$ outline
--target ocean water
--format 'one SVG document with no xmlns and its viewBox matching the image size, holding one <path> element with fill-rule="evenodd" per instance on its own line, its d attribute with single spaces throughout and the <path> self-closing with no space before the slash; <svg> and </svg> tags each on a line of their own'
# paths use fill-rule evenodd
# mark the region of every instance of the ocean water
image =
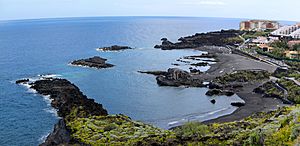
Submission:
<svg viewBox="0 0 300 146">
<path fill-rule="evenodd" d="M 0 22 L 0 146 L 37 145 L 42 142 L 58 120 L 54 110 L 49 105 L 50 101 L 46 98 L 36 94 L 27 88 L 14 84 L 15 80 L 22 78 L 32 78 L 42 74 L 53 74 L 69 80 L 77 85 L 88 97 L 93 98 L 100 103 L 112 114 L 125 114 L 136 120 L 142 121 L 163 128 L 167 128 L 185 122 L 195 120 L 201 121 L 232 113 L 236 108 L 230 106 L 231 101 L 241 100 L 237 96 L 229 97 L 215 97 L 217 103 L 214 105 L 210 103 L 211 97 L 205 96 L 206 88 L 190 88 L 158 87 L 154 76 L 138 73 L 139 70 L 165 70 L 171 67 L 176 67 L 171 65 L 179 58 L 188 55 L 200 54 L 202 52 L 191 50 L 181 50 L 163 51 L 152 47 L 160 43 L 161 37 L 166 37 L 175 42 L 179 37 L 194 34 L 198 32 L 205 32 L 224 29 L 238 28 L 240 19 L 210 18 L 159 17 L 100 17 L 98 18 L 75 18 L 5 21 Z M 109 63 L 116 65 L 115 67 L 101 70 L 69 66 L 69 62 L 76 59 L 91 57 L 96 55 L 107 58 Z M 111 45 L 128 45 L 136 49 L 117 52 L 97 52 L 96 48 Z M 204 70 L 208 68 L 200 68 Z"/>
</svg>

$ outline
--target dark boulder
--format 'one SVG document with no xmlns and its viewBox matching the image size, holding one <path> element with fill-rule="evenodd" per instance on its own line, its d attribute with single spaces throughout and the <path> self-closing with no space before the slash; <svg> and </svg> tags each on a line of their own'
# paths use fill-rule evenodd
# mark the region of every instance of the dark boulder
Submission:
<svg viewBox="0 0 300 146">
<path fill-rule="evenodd" d="M 210 102 L 213 104 L 217 103 L 216 102 L 215 98 L 214 100 L 213 98 Z"/>
<path fill-rule="evenodd" d="M 245 106 L 245 103 L 243 102 L 232 102 L 231 105 L 233 106 L 240 107 Z"/>
</svg>

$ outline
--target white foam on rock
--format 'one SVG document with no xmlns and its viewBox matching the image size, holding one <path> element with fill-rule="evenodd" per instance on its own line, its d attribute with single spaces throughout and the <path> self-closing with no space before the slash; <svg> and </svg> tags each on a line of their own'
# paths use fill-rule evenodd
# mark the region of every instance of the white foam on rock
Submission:
<svg viewBox="0 0 300 146">
<path fill-rule="evenodd" d="M 49 135 L 50 135 L 50 132 L 42 136 L 38 139 L 39 143 L 44 143 Z"/>
<path fill-rule="evenodd" d="M 27 88 L 28 89 L 27 92 L 32 93 L 33 93 L 34 96 L 38 95 L 43 97 L 43 99 L 47 104 L 48 107 L 50 107 L 43 110 L 47 112 L 47 113 L 51 113 L 52 114 L 56 117 L 59 118 L 57 112 L 57 110 L 51 106 L 52 98 L 51 100 L 50 95 L 42 95 L 38 94 L 38 92 L 34 89 L 30 88 L 33 86 L 31 85 L 30 84 L 35 82 L 39 80 L 47 79 L 52 78 L 58 78 L 62 77 L 62 75 L 56 74 L 46 74 L 44 75 L 38 75 L 35 77 L 28 78 L 29 80 L 29 82 L 28 82 L 23 83 L 19 84 Z"/>
</svg>

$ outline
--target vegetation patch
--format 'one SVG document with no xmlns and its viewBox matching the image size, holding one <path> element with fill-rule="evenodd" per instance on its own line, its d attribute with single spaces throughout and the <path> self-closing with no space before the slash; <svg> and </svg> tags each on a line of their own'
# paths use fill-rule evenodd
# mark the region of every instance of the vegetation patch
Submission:
<svg viewBox="0 0 300 146">
<path fill-rule="evenodd" d="M 215 82 L 223 84 L 225 84 L 229 82 L 246 82 L 259 80 L 268 79 L 270 75 L 271 74 L 266 71 L 262 70 L 255 71 L 257 70 L 240 70 L 242 71 L 237 71 L 230 74 L 226 74 L 220 77 L 218 77 L 213 81 Z"/>
<path fill-rule="evenodd" d="M 104 145 L 108 144 L 113 145 L 138 145 L 142 143 L 155 143 L 159 144 L 163 142 L 165 143 L 167 139 L 171 139 L 175 136 L 172 132 L 160 129 L 140 122 L 132 121 L 129 117 L 122 115 L 109 115 L 107 116 L 94 116 L 87 118 L 79 118 L 75 119 L 67 124 L 72 133 L 72 138 L 76 139 L 83 143 L 91 145 Z"/>
<path fill-rule="evenodd" d="M 256 114 L 243 120 L 236 122 L 232 122 L 219 124 L 215 124 L 205 125 L 194 123 L 189 123 L 179 128 L 174 130 L 177 136 L 181 138 L 186 141 L 186 144 L 195 145 L 271 145 L 292 145 L 296 143 L 299 138 L 299 124 L 300 106 L 294 106 L 292 107 L 284 107 L 279 109 L 275 111 L 264 113 L 264 112 Z"/>
<path fill-rule="evenodd" d="M 282 79 L 278 81 L 278 83 L 287 89 L 288 93 L 288 99 L 294 102 L 295 103 L 300 104 L 300 86 L 299 86 L 292 81 L 290 80 L 284 79 Z"/>
</svg>

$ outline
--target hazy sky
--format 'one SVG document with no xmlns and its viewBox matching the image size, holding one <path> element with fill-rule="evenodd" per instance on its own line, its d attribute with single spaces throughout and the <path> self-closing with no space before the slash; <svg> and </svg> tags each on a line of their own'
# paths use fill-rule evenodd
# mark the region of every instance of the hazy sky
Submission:
<svg viewBox="0 0 300 146">
<path fill-rule="evenodd" d="M 22 19 L 43 18 L 70 17 L 101 16 L 188 16 L 211 17 L 245 18 L 271 19 L 278 20 L 289 20 L 300 21 L 300 0 L 225 0 L 0 0 L 0 20 Z"/>
</svg>

